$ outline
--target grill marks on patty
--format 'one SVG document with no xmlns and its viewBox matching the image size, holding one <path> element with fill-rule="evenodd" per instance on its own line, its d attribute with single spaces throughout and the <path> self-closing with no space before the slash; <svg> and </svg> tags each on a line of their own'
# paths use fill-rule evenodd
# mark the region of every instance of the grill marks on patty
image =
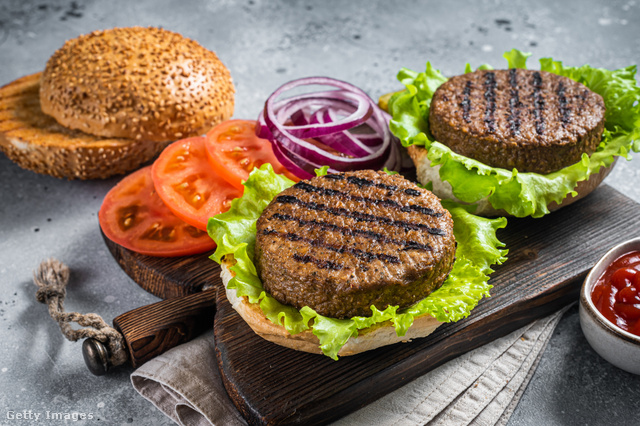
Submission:
<svg viewBox="0 0 640 426">
<path fill-rule="evenodd" d="M 484 122 L 487 129 L 490 133 L 495 132 L 495 120 L 494 116 L 496 107 L 496 84 L 495 75 L 492 71 L 485 74 L 484 86 L 485 112 Z"/>
<path fill-rule="evenodd" d="M 347 253 L 355 256 L 356 257 L 370 262 L 376 259 L 379 259 L 386 263 L 400 263 L 400 259 L 395 256 L 384 254 L 373 253 L 355 248 L 346 247 L 343 245 L 328 244 L 324 239 L 312 239 L 303 237 L 295 233 L 288 232 L 284 233 L 272 230 L 264 230 L 262 235 L 276 235 L 281 238 L 291 241 L 302 241 L 313 247 L 319 247 L 342 254 Z M 294 259 L 300 261 L 304 261 L 296 254 L 293 255 Z M 407 242 L 404 247 L 411 247 Z M 336 265 L 341 267 L 333 269 L 342 269 L 341 265 Z"/>
<path fill-rule="evenodd" d="M 442 284 L 451 267 L 455 250 L 451 218 L 435 196 L 400 177 L 392 177 L 381 172 L 361 171 L 322 177 L 298 183 L 275 198 L 263 213 L 257 225 L 256 262 L 265 289 L 281 302 L 301 308 L 308 305 L 322 314 L 334 317 L 350 317 L 356 315 L 370 315 L 371 303 L 381 310 L 390 304 L 407 305 L 423 298 L 431 291 Z M 385 298 L 399 296 L 397 300 L 389 302 Z"/>
<path fill-rule="evenodd" d="M 462 114 L 463 120 L 467 123 L 471 123 L 470 113 L 471 107 L 471 101 L 470 96 L 473 84 L 470 80 L 465 83 L 465 86 L 463 92 L 463 99 L 460 105 L 462 109 Z"/>
<path fill-rule="evenodd" d="M 571 123 L 571 113 L 572 109 L 570 106 L 565 94 L 566 88 L 561 81 L 557 89 L 558 107 L 560 111 L 562 127 L 566 129 L 567 125 Z"/>
<path fill-rule="evenodd" d="M 521 112 L 523 105 L 520 101 L 516 70 L 510 68 L 509 73 L 510 94 L 509 101 L 509 114 L 507 118 L 512 135 L 517 137 L 520 133 L 520 127 L 521 123 L 520 118 Z"/>
<path fill-rule="evenodd" d="M 533 92 L 532 96 L 534 108 L 533 113 L 535 120 L 535 125 L 536 131 L 538 135 L 543 135 L 545 128 L 544 114 L 545 106 L 545 102 L 544 97 L 542 91 L 542 78 L 539 72 L 534 72 L 532 76 L 532 80 Z"/>
<path fill-rule="evenodd" d="M 424 230 L 434 235 L 445 235 L 443 231 L 436 227 L 431 227 L 422 223 L 399 220 L 394 220 L 389 217 L 369 214 L 349 209 L 333 207 L 327 205 L 323 203 L 318 203 L 311 201 L 304 201 L 294 196 L 288 195 L 282 195 L 275 198 L 275 201 L 281 204 L 296 204 L 306 209 L 321 212 L 326 212 L 332 215 L 351 218 L 359 222 L 380 223 L 403 229 L 405 232 L 409 230 Z M 410 206 L 401 208 L 402 211 L 407 212 L 412 210 Z"/>
<path fill-rule="evenodd" d="M 356 195 L 351 192 L 347 193 L 337 190 L 312 185 L 304 181 L 300 181 L 293 186 L 309 193 L 315 193 L 329 197 L 337 197 L 342 199 L 370 204 L 381 205 L 387 207 L 400 209 L 402 212 L 416 211 L 427 215 L 438 216 L 442 215 L 433 210 L 420 205 L 413 204 L 403 205 L 392 199 L 386 198 L 369 198 Z M 420 192 L 408 188 L 405 193 L 415 196 L 420 196 Z M 386 195 L 391 197 L 398 188 L 394 187 L 393 189 L 389 189 Z M 362 186 L 360 181 L 357 186 Z"/>
<path fill-rule="evenodd" d="M 582 153 L 592 154 L 599 144 L 604 127 L 605 107 L 601 96 L 589 90 L 583 85 L 566 77 L 543 71 L 516 69 L 503 70 L 482 70 L 453 77 L 439 87 L 434 94 L 429 113 L 430 130 L 436 140 L 446 145 L 459 154 L 476 159 L 491 166 L 509 169 L 516 168 L 522 172 L 548 173 L 576 163 L 580 160 Z"/>
<path fill-rule="evenodd" d="M 443 236 L 447 234 L 441 229 L 413 221 L 395 220 L 383 215 L 374 215 L 347 208 L 331 206 L 332 198 L 338 198 L 343 201 L 398 210 L 402 212 L 414 212 L 429 216 L 440 217 L 443 213 L 418 204 L 402 204 L 388 197 L 397 192 L 399 187 L 349 175 L 345 181 L 349 184 L 358 188 L 367 187 L 374 187 L 387 190 L 384 198 L 374 198 L 357 195 L 357 190 L 348 186 L 342 190 L 313 185 L 305 181 L 298 182 L 293 187 L 302 191 L 299 196 L 291 195 L 279 195 L 274 202 L 281 204 L 294 204 L 301 207 L 300 212 L 307 210 L 326 213 L 335 216 L 353 219 L 357 223 L 376 223 L 388 225 L 405 230 L 422 230 L 434 235 Z M 278 213 L 273 213 L 265 219 L 270 220 L 296 223 L 299 227 L 315 227 L 325 231 L 338 233 L 345 237 L 362 236 L 373 242 L 396 245 L 398 251 L 419 250 L 432 250 L 429 245 L 410 240 L 390 238 L 383 234 L 366 229 L 354 229 L 353 224 L 349 227 L 341 226 L 326 221 L 306 220 L 299 216 L 285 215 Z M 401 262 L 399 257 L 392 255 L 326 243 L 326 239 L 314 239 L 306 238 L 292 232 L 280 232 L 267 228 L 261 232 L 265 235 L 273 235 L 289 241 L 301 241 L 313 247 L 319 247 L 342 254 L 349 254 L 368 263 L 377 259 L 388 264 L 397 264 Z M 294 254 L 294 259 L 303 263 L 313 263 L 322 268 L 338 270 L 343 268 L 333 263 L 328 266 Z M 304 199 L 307 194 L 320 195 L 325 203 Z M 422 195 L 419 191 L 409 188 L 402 192 L 414 197 Z M 325 178 L 335 181 L 341 179 L 342 175 L 326 175 Z"/>
<path fill-rule="evenodd" d="M 340 270 L 344 268 L 342 266 L 333 262 L 315 258 L 315 257 L 308 255 L 300 255 L 296 253 L 293 255 L 293 259 L 299 262 L 304 263 L 311 263 L 320 269 L 335 270 Z"/>
<path fill-rule="evenodd" d="M 407 233 L 409 231 L 425 231 L 432 235 L 443 236 L 447 233 L 438 227 L 429 226 L 417 221 L 397 220 L 383 214 L 370 214 L 359 210 L 368 210 L 372 207 L 397 210 L 406 213 L 413 212 L 422 215 L 440 217 L 444 213 L 416 204 L 402 204 L 389 197 L 398 191 L 399 187 L 349 175 L 345 180 L 348 185 L 340 190 L 322 186 L 313 185 L 305 181 L 299 182 L 293 186 L 295 195 L 279 195 L 274 202 L 278 204 L 291 204 L 299 207 L 296 211 L 299 215 L 287 215 L 276 212 L 266 217 L 267 221 L 273 221 L 294 223 L 298 229 L 309 227 L 320 229 L 325 233 L 330 232 L 346 237 L 362 236 L 371 242 L 372 249 L 366 250 L 328 243 L 325 235 L 321 238 L 305 238 L 294 232 L 280 232 L 267 228 L 262 233 L 266 235 L 273 235 L 289 241 L 299 241 L 314 247 L 322 248 L 342 254 L 349 254 L 367 263 L 377 259 L 388 264 L 400 264 L 400 257 L 373 251 L 378 246 L 396 246 L 392 249 L 399 252 L 411 250 L 431 250 L 431 246 L 408 239 L 391 238 L 382 233 L 373 231 L 369 228 L 370 224 L 394 227 Z M 359 196 L 359 188 L 374 187 L 386 190 L 385 195 L 378 198 Z M 303 218 L 308 211 L 325 213 L 334 217 L 323 220 L 314 219 L 308 220 Z M 344 203 L 355 204 L 354 208 L 336 207 L 335 197 Z M 342 179 L 343 175 L 328 175 L 323 178 L 334 181 Z M 348 220 L 348 226 L 340 226 L 328 220 Z M 407 189 L 413 197 L 422 194 L 418 190 Z M 295 260 L 309 264 L 309 259 L 297 256 Z M 321 203 L 314 201 L 318 196 L 322 199 Z M 365 226 L 364 230 L 356 226 Z"/>
<path fill-rule="evenodd" d="M 310 220 L 304 220 L 298 217 L 278 213 L 274 213 L 267 220 L 276 220 L 286 222 L 295 222 L 302 227 L 312 227 L 320 229 L 323 231 L 331 231 L 336 232 L 348 237 L 360 236 L 370 240 L 377 241 L 388 244 L 394 244 L 399 246 L 399 250 L 405 251 L 408 250 L 431 250 L 431 245 L 419 243 L 411 240 L 403 240 L 389 237 L 383 234 L 366 229 L 355 229 L 348 227 L 339 226 L 332 223 L 325 222 L 314 219 Z M 277 231 L 267 229 L 261 232 L 265 235 L 277 234 Z M 296 235 L 294 234 L 288 233 L 288 235 Z"/>
</svg>

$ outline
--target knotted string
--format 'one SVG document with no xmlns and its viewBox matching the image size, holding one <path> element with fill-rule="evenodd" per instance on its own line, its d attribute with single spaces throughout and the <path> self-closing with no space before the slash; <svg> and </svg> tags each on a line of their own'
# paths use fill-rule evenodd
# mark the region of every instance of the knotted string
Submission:
<svg viewBox="0 0 640 426">
<path fill-rule="evenodd" d="M 128 359 L 123 336 L 118 331 L 111 327 L 98 315 L 93 313 L 85 314 L 64 311 L 64 299 L 66 295 L 66 285 L 68 284 L 70 272 L 68 267 L 60 261 L 53 259 L 48 259 L 40 264 L 38 268 L 34 273 L 34 282 L 38 287 L 35 298 L 41 303 L 48 305 L 49 314 L 58 324 L 63 334 L 68 340 L 73 341 L 84 338 L 92 338 L 108 345 L 109 351 L 109 360 L 112 367 L 124 364 Z M 75 329 L 70 326 L 72 322 L 88 328 Z"/>
</svg>

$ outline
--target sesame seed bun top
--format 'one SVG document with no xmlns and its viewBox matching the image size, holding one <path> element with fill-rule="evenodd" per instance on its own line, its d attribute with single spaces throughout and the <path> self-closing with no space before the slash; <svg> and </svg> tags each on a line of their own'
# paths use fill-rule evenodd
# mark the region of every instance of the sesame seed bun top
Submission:
<svg viewBox="0 0 640 426">
<path fill-rule="evenodd" d="M 229 72 L 216 55 L 199 44 L 176 33 L 158 28 L 131 27 L 97 31 L 68 41 L 49 59 L 42 77 L 40 96 L 42 110 L 64 126 L 100 136 L 157 141 L 167 141 L 202 134 L 218 123 L 229 118 L 233 112 L 235 90 Z"/>
</svg>

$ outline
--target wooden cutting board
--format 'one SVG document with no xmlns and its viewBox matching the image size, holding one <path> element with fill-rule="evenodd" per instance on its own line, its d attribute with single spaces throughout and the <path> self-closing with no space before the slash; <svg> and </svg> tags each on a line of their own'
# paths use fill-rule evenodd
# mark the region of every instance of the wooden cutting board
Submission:
<svg viewBox="0 0 640 426">
<path fill-rule="evenodd" d="M 404 344 L 394 345 L 335 361 L 323 356 L 298 352 L 275 345 L 255 335 L 231 307 L 222 291 L 217 291 L 214 327 L 217 359 L 225 387 L 234 403 L 250 424 L 318 424 L 330 422 L 370 403 L 457 356 L 505 335 L 578 299 L 579 288 L 588 271 L 609 248 L 623 241 L 640 235 L 640 205 L 604 184 L 588 197 L 541 219 L 510 219 L 507 228 L 499 231 L 499 238 L 507 244 L 509 261 L 497 268 L 490 281 L 493 285 L 492 296 L 481 301 L 468 318 L 455 323 L 443 325 L 428 337 Z M 111 251 L 125 270 L 141 285 L 158 295 L 183 294 L 200 290 L 205 283 L 216 282 L 217 267 L 205 255 L 169 260 L 137 255 L 108 242 Z"/>
</svg>

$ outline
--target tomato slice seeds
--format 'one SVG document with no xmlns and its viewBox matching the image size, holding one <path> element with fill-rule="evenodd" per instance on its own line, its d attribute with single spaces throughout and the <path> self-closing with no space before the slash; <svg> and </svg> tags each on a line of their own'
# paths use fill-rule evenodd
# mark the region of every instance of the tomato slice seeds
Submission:
<svg viewBox="0 0 640 426">
<path fill-rule="evenodd" d="M 216 245 L 206 233 L 186 223 L 174 215 L 165 205 L 156 192 L 153 184 L 150 165 L 127 176 L 108 192 L 99 211 L 99 222 L 102 230 L 107 237 L 114 242 L 130 250 L 147 255 L 164 257 L 183 256 L 212 251 Z"/>
<path fill-rule="evenodd" d="M 175 142 L 167 147 L 153 164 L 152 169 L 152 177 L 157 193 L 171 211 L 181 219 L 199 229 L 206 231 L 208 219 L 229 209 L 232 199 L 242 196 L 242 189 L 237 188 L 230 184 L 215 170 L 211 167 L 206 156 L 205 137 L 194 137 Z"/>
<path fill-rule="evenodd" d="M 266 163 L 270 163 L 276 173 L 285 175 L 290 179 L 297 182 L 301 180 L 283 167 L 274 155 L 270 140 L 259 138 L 255 132 L 257 122 L 253 120 L 242 120 L 236 119 L 220 123 L 207 133 L 205 143 L 208 160 L 218 174 L 238 189 L 243 190 L 242 182 L 248 179 L 250 172 Z"/>
<path fill-rule="evenodd" d="M 99 214 L 100 225 L 107 237 L 126 248 L 142 254 L 157 256 L 180 256 L 194 254 L 215 249 L 215 243 L 207 236 L 206 229 L 209 218 L 228 210 L 233 199 L 241 196 L 244 189 L 242 182 L 247 180 L 251 171 L 265 163 L 271 163 L 275 172 L 283 174 L 295 181 L 300 180 L 284 168 L 276 159 L 269 141 L 255 136 L 257 122 L 252 120 L 229 120 L 214 127 L 206 136 L 188 138 L 174 142 L 163 151 L 153 165 L 139 170 L 126 177 L 107 194 Z"/>
</svg>

